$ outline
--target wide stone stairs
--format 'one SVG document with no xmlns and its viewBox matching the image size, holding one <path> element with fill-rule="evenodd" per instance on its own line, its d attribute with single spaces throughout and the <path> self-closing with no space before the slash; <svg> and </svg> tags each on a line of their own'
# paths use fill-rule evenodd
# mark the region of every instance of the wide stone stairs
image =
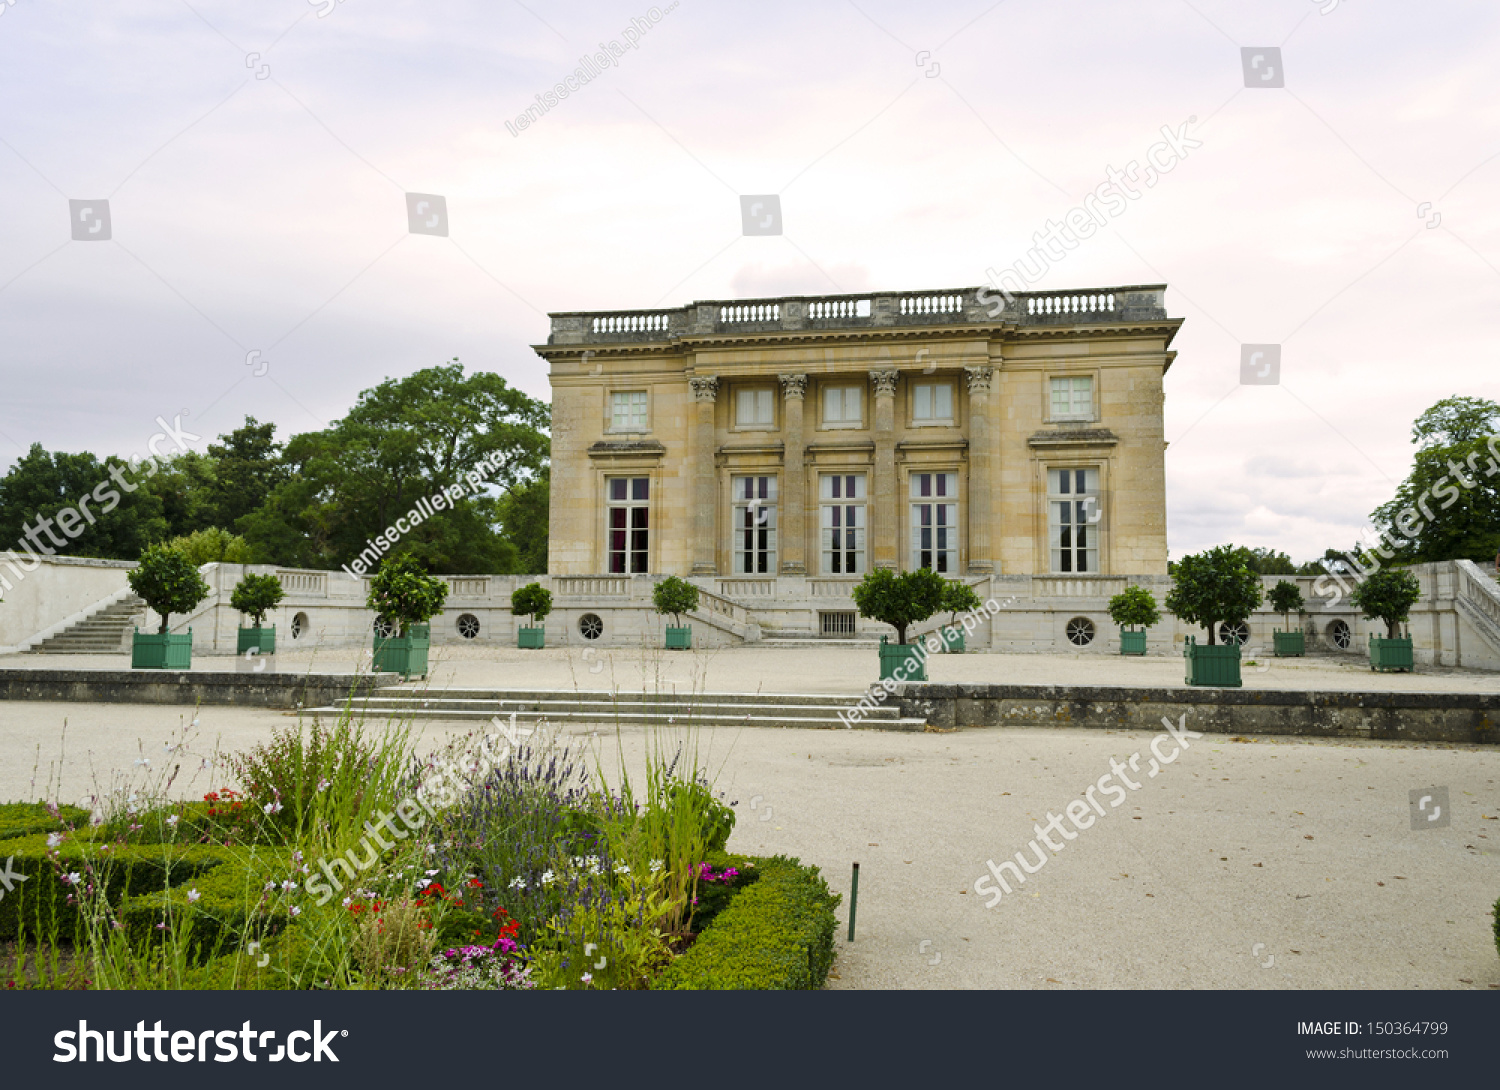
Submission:
<svg viewBox="0 0 1500 1090">
<path fill-rule="evenodd" d="M 146 603 L 138 597 L 131 595 L 103 608 L 44 640 L 30 651 L 34 654 L 110 654 L 128 650 L 128 640 L 134 628 L 143 620 L 146 610 Z"/>
<path fill-rule="evenodd" d="M 507 724 L 513 712 L 519 725 L 532 725 L 543 719 L 551 726 L 646 726 L 846 728 L 838 713 L 848 714 L 860 699 L 860 694 L 832 694 L 621 692 L 610 691 L 435 689 L 404 685 L 379 688 L 372 696 L 355 699 L 351 711 L 366 718 L 485 723 L 497 718 Z M 896 700 L 890 699 L 865 714 L 857 725 L 868 730 L 923 731 L 928 726 L 924 718 L 902 718 Z M 311 709 L 309 714 L 325 717 L 341 715 L 343 708 L 329 706 Z"/>
</svg>

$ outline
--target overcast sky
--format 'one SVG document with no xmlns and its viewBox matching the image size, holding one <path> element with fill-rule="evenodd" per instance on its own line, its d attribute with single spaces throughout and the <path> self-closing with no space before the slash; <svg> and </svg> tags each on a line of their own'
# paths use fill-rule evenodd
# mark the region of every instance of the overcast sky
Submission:
<svg viewBox="0 0 1500 1090">
<path fill-rule="evenodd" d="M 1484 0 L 1418 4 L 1393 0 L 993 0 L 917 5 L 880 1 L 749 4 L 468 0 L 130 0 L 129 4 L 0 0 L 0 468 L 38 441 L 50 450 L 142 453 L 160 414 L 209 440 L 253 415 L 287 434 L 319 428 L 346 412 L 359 389 L 457 357 L 547 399 L 546 366 L 528 347 L 547 338 L 546 311 L 683 305 L 692 299 L 972 286 L 1024 255 L 1034 235 L 1173 129 L 1200 143 L 1093 236 L 1053 264 L 1038 289 L 1166 282 L 1169 314 L 1186 318 L 1166 385 L 1168 520 L 1173 556 L 1225 541 L 1279 548 L 1302 560 L 1351 541 L 1411 465 L 1410 422 L 1425 406 L 1454 393 L 1500 398 L 1500 5 Z M 541 94 L 614 41 L 624 55 L 524 131 L 513 122 Z M 780 194 L 784 234 L 744 237 L 738 195 Z M 1241 344 L 1281 344 L 1280 383 L 1241 385 Z M 446 197 L 449 236 L 410 233 L 407 192 Z M 88 241 L 72 241 L 75 201 L 108 202 L 108 242 L 100 210 L 81 219 Z M 1248 89 L 1243 46 L 1262 56 Z"/>
</svg>

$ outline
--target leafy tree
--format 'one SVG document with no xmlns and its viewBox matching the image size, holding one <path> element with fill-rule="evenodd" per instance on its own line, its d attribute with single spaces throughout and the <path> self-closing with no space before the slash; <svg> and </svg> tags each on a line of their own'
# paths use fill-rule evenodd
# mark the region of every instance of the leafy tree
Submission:
<svg viewBox="0 0 1500 1090">
<path fill-rule="evenodd" d="M 550 500 L 550 467 L 544 467 L 537 478 L 516 486 L 498 500 L 496 506 L 497 518 L 505 538 L 517 551 L 514 567 L 509 570 L 519 574 L 542 574 L 548 571 L 548 555 Z"/>
<path fill-rule="evenodd" d="M 941 610 L 950 612 L 950 626 L 957 626 L 957 617 L 960 612 L 971 613 L 981 608 L 983 603 L 971 586 L 960 580 L 946 580 Z"/>
<path fill-rule="evenodd" d="M 273 489 L 288 477 L 288 471 L 282 460 L 282 446 L 274 441 L 275 424 L 262 424 L 248 415 L 243 426 L 220 438 L 221 442 L 209 445 L 207 449 L 214 465 L 214 477 L 210 492 L 216 525 L 226 528 L 235 528 L 238 520 L 260 508 Z"/>
<path fill-rule="evenodd" d="M 1270 604 L 1275 611 L 1282 614 L 1284 623 L 1290 628 L 1289 615 L 1294 611 L 1300 614 L 1304 611 L 1305 601 L 1299 586 L 1287 580 L 1280 580 L 1272 589 L 1269 595 Z"/>
<path fill-rule="evenodd" d="M 1495 434 L 1500 404 L 1480 398 L 1454 396 L 1439 402 L 1420 415 L 1413 425 L 1412 442 L 1419 445 L 1412 470 L 1390 501 L 1373 511 L 1370 518 L 1383 532 L 1383 541 L 1375 546 L 1386 560 L 1415 563 L 1456 559 L 1489 560 L 1500 548 L 1500 437 Z"/>
<path fill-rule="evenodd" d="M 1228 544 L 1184 557 L 1176 566 L 1174 585 L 1165 600 L 1166 609 L 1176 617 L 1207 629 L 1209 646 L 1215 644 L 1219 625 L 1226 622 L 1232 625 L 1243 623 L 1264 598 L 1259 576 L 1247 563 L 1242 550 Z"/>
<path fill-rule="evenodd" d="M 236 523 L 263 562 L 331 567 L 354 561 L 367 544 L 418 507 L 418 503 L 456 485 L 465 485 L 465 495 L 444 503 L 444 510 L 415 515 L 395 550 L 418 557 L 434 570 L 455 574 L 513 570 L 520 551 L 502 536 L 497 524 L 502 514 L 493 498 L 473 493 L 493 486 L 505 497 L 537 480 L 549 451 L 547 406 L 506 385 L 501 376 L 481 371 L 465 378 L 462 365 L 456 361 L 363 391 L 352 411 L 325 431 L 294 436 L 282 455 L 290 476 L 274 487 L 262 507 Z"/>
<path fill-rule="evenodd" d="M 214 462 L 204 454 L 189 450 L 159 459 L 154 472 L 149 475 L 141 486 L 142 491 L 159 499 L 163 518 L 166 523 L 166 539 L 184 536 L 216 525 L 213 499 Z M 142 463 L 142 473 L 146 468 L 146 463 Z"/>
<path fill-rule="evenodd" d="M 127 560 L 138 558 L 146 546 L 170 536 L 160 497 L 140 486 L 158 471 L 153 462 L 142 462 L 134 471 L 124 460 L 111 456 L 101 461 L 90 453 L 50 453 L 37 442 L 0 480 L 0 547 L 28 552 L 36 556 L 62 554 L 72 556 Z M 58 515 L 66 509 L 74 513 L 64 516 L 64 523 L 73 533 L 66 532 L 57 522 Z"/>
<path fill-rule="evenodd" d="M 210 594 L 211 590 L 189 558 L 178 549 L 159 544 L 147 547 L 140 557 L 139 566 L 128 572 L 127 577 L 131 589 L 161 616 L 160 634 L 169 632 L 169 614 L 174 613 L 189 613 Z"/>
<path fill-rule="evenodd" d="M 535 581 L 513 591 L 511 598 L 511 609 L 513 614 L 530 616 L 531 626 L 535 627 L 538 621 L 544 619 L 552 610 L 552 596 L 549 590 Z M 696 598 L 690 609 L 696 606 Z"/>
<path fill-rule="evenodd" d="M 1296 567 L 1286 553 L 1263 547 L 1241 549 L 1248 566 L 1259 575 L 1289 575 L 1296 574 Z"/>
<path fill-rule="evenodd" d="M 672 614 L 676 627 L 681 627 L 681 614 L 689 613 L 697 608 L 699 600 L 699 590 L 697 586 L 674 576 L 669 576 L 653 586 L 653 604 L 657 614 Z"/>
<path fill-rule="evenodd" d="M 168 545 L 183 552 L 196 567 L 213 562 L 224 563 L 248 563 L 250 550 L 244 539 L 220 528 L 216 527 L 198 531 L 172 539 Z"/>
<path fill-rule="evenodd" d="M 284 590 L 278 577 L 272 574 L 252 574 L 244 576 L 237 584 L 230 597 L 230 605 L 239 612 L 250 615 L 253 623 L 250 627 L 257 629 L 262 628 L 265 614 L 278 606 L 284 597 Z"/>
<path fill-rule="evenodd" d="M 428 575 L 413 557 L 402 555 L 388 558 L 371 580 L 371 587 L 367 600 L 367 607 L 375 611 L 379 617 L 396 623 L 402 636 L 406 635 L 410 626 L 423 624 L 442 610 L 449 588 L 446 582 Z"/>
<path fill-rule="evenodd" d="M 1110 598 L 1107 609 L 1112 620 L 1119 628 L 1134 627 L 1148 628 L 1160 622 L 1160 614 L 1155 597 L 1146 587 L 1136 584 L 1127 587 L 1120 593 Z"/>
<path fill-rule="evenodd" d="M 898 574 L 890 569 L 878 568 L 866 574 L 851 592 L 860 615 L 893 626 L 896 630 L 898 644 L 906 644 L 906 630 L 909 625 L 922 622 L 944 608 L 947 581 L 932 569 L 923 568 Z"/>
<path fill-rule="evenodd" d="M 1399 625 L 1408 621 L 1411 608 L 1421 597 L 1420 582 L 1411 572 L 1400 568 L 1385 568 L 1371 574 L 1357 585 L 1350 596 L 1350 601 L 1367 617 L 1381 620 L 1387 625 L 1387 638 L 1394 639 L 1399 637 Z"/>
</svg>

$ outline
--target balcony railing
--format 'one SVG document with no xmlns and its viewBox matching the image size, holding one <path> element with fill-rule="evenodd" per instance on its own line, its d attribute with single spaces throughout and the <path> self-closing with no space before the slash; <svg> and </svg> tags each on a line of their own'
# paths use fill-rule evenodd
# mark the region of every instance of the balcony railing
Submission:
<svg viewBox="0 0 1500 1090">
<path fill-rule="evenodd" d="M 550 344 L 637 343 L 719 335 L 788 331 L 974 324 L 1011 326 L 1154 322 L 1166 320 L 1165 285 L 1144 285 L 1057 292 L 1024 292 L 1010 295 L 984 288 L 972 288 L 809 297 L 799 296 L 764 299 L 701 301 L 673 310 L 553 313 Z"/>
</svg>

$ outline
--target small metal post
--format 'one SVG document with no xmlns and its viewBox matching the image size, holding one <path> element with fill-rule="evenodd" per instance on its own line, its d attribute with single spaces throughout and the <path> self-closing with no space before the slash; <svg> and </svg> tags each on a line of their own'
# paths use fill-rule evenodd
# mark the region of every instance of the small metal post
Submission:
<svg viewBox="0 0 1500 1090">
<path fill-rule="evenodd" d="M 854 862 L 853 866 L 851 884 L 848 933 L 848 941 L 853 942 L 855 938 L 855 932 L 859 871 L 859 862 Z"/>
</svg>

